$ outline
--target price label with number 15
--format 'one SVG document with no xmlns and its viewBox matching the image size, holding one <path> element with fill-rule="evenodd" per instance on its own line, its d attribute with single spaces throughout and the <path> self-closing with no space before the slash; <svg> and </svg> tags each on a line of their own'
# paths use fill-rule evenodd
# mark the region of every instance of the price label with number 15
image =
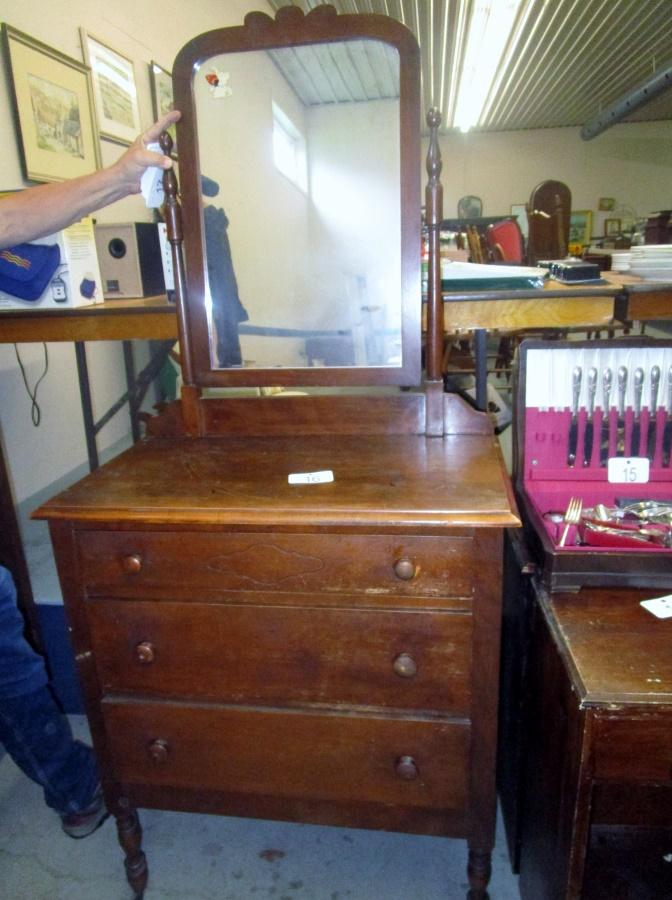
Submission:
<svg viewBox="0 0 672 900">
<path fill-rule="evenodd" d="M 648 483 L 649 477 L 650 462 L 648 458 L 636 457 L 611 457 L 608 461 L 608 479 L 609 483 L 625 484 L 637 484 Z"/>
</svg>

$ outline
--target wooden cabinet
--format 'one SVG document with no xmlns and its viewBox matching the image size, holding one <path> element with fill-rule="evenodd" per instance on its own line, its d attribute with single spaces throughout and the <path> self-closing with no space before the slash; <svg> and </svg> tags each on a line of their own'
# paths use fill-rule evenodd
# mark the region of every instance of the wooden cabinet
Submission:
<svg viewBox="0 0 672 900">
<path fill-rule="evenodd" d="M 663 856 L 672 836 L 672 658 L 670 654 L 672 620 L 658 619 L 640 606 L 640 600 L 653 596 L 651 591 L 586 588 L 575 594 L 548 594 L 537 585 L 534 590 L 532 640 L 522 725 L 525 729 L 520 836 L 520 889 L 523 900 L 594 900 L 606 896 L 661 900 L 670 896 L 670 872 Z M 601 857 L 607 840 L 613 845 L 611 857 Z"/>
<path fill-rule="evenodd" d="M 131 870 L 144 870 L 133 810 L 139 806 L 217 812 L 468 838 L 475 881 L 486 878 L 494 835 L 494 769 L 503 523 L 514 523 L 506 481 L 492 437 L 486 433 L 455 438 L 379 437 L 381 458 L 396 447 L 395 485 L 386 471 L 372 473 L 365 450 L 369 439 L 349 436 L 264 441 L 266 466 L 239 469 L 236 442 L 221 438 L 204 455 L 200 440 L 156 438 L 139 445 L 45 505 L 39 515 L 49 518 L 97 755 L 101 760 L 107 800 L 118 819 Z M 297 488 L 287 484 L 286 462 L 293 445 L 315 465 L 328 453 L 334 465 L 335 483 Z M 444 458 L 443 491 L 427 490 L 427 460 Z M 141 893 L 142 877 L 131 883 Z M 360 481 L 368 481 L 364 501 Z"/>
</svg>

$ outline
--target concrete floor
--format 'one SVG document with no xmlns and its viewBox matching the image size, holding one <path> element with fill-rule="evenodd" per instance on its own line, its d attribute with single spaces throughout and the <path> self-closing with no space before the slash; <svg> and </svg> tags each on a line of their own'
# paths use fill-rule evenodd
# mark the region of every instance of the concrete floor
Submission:
<svg viewBox="0 0 672 900">
<path fill-rule="evenodd" d="M 143 845 L 151 872 L 145 900 L 365 900 L 459 900 L 466 897 L 466 845 L 464 841 L 191 814 L 142 810 Z M 61 832 L 56 815 L 44 805 L 41 789 L 29 782 L 6 755 L 0 761 L 0 898 L 7 900 L 127 900 L 132 896 L 127 884 L 113 820 L 108 820 L 98 832 L 83 841 L 72 841 Z M 520 900 L 516 878 L 511 871 L 500 821 L 493 861 L 490 900 Z M 75 715 L 72 725 L 77 735 L 86 738 L 86 720 Z"/>
</svg>

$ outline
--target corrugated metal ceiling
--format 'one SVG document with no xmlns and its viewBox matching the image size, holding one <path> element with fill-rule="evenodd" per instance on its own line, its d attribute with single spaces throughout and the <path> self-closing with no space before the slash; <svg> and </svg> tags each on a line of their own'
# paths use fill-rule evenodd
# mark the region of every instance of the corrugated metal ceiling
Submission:
<svg viewBox="0 0 672 900">
<path fill-rule="evenodd" d="M 399 97 L 399 73 L 398 58 L 392 47 L 371 41 L 351 41 L 346 44 L 334 44 L 272 50 L 270 55 L 305 106 L 326 103 L 353 102 L 374 99 Z"/>
<path fill-rule="evenodd" d="M 496 131 L 583 125 L 662 70 L 672 66 L 672 0 L 523 0 L 514 30 L 480 120 L 477 130 Z M 456 92 L 470 17 L 480 0 L 330 0 L 340 13 L 375 13 L 389 15 L 406 24 L 415 34 L 421 46 L 424 110 L 436 105 L 441 109 L 444 131 L 452 128 Z M 625 121 L 672 119 L 672 89 L 628 116 Z M 324 0 L 267 0 L 274 10 L 287 5 L 300 6 L 306 13 Z"/>
</svg>

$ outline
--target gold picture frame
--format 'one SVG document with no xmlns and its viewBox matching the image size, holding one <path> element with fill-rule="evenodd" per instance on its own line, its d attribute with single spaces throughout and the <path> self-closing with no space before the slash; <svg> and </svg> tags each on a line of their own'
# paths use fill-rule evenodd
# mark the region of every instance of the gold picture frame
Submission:
<svg viewBox="0 0 672 900">
<path fill-rule="evenodd" d="M 570 213 L 569 244 L 580 244 L 585 246 L 590 244 L 592 235 L 592 227 L 593 215 L 592 210 L 577 210 Z"/>
<path fill-rule="evenodd" d="M 154 121 L 159 119 L 174 108 L 172 74 L 153 60 L 149 65 L 152 105 Z M 174 143 L 172 155 L 176 157 L 176 132 L 175 125 L 171 125 L 168 129 Z"/>
<path fill-rule="evenodd" d="M 80 34 L 83 56 L 91 71 L 95 107 L 97 112 L 99 133 L 101 137 L 113 142 L 124 145 L 130 145 L 142 130 L 140 117 L 138 95 L 133 60 L 121 54 L 100 39 L 80 28 Z"/>
<path fill-rule="evenodd" d="M 101 168 L 100 148 L 94 113 L 91 75 L 88 66 L 3 23 L 2 28 L 2 42 L 8 70 L 22 165 L 26 179 L 41 182 L 57 182 L 88 174 Z"/>
<path fill-rule="evenodd" d="M 620 218 L 609 218 L 604 221 L 604 235 L 607 237 L 620 235 L 622 228 L 622 223 Z"/>
</svg>

